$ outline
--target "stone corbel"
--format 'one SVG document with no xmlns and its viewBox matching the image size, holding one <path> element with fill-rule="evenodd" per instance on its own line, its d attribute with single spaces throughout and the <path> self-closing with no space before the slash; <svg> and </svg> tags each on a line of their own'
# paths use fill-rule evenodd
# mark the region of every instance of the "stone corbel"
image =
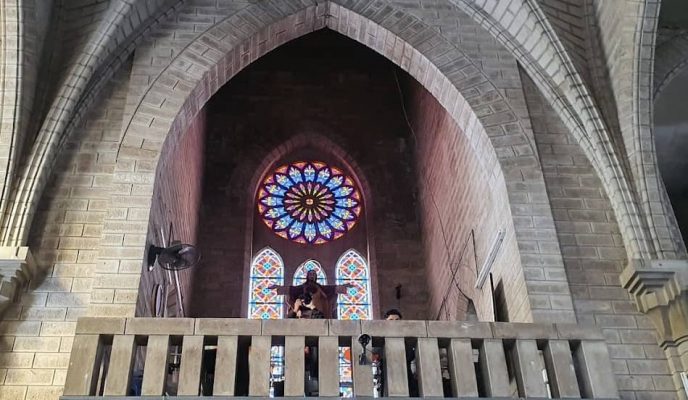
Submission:
<svg viewBox="0 0 688 400">
<path fill-rule="evenodd" d="M 29 248 L 24 246 L 20 247 L 0 247 L 0 313 L 8 306 L 17 301 L 22 290 L 28 286 L 31 282 L 37 278 L 39 270 Z"/>
<path fill-rule="evenodd" d="M 634 260 L 627 267 L 620 276 L 622 286 L 627 289 L 632 296 L 639 310 L 651 318 L 659 335 L 660 345 L 664 348 L 668 346 L 677 346 L 688 339 L 688 260 L 660 260 L 644 261 Z"/>
</svg>

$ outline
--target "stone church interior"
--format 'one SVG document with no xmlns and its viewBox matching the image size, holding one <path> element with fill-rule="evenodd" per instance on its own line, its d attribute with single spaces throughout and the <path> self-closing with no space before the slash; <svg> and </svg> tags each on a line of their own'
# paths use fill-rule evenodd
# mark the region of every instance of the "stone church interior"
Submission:
<svg viewBox="0 0 688 400">
<path fill-rule="evenodd" d="M 647 400 L 688 399 L 688 188 L 684 175 L 688 169 L 688 6 L 682 0 L 260 0 L 6 0 L 0 9 L 2 62 L 0 244 L 0 399 L 16 400 L 165 397 L 572 398 Z"/>
</svg>

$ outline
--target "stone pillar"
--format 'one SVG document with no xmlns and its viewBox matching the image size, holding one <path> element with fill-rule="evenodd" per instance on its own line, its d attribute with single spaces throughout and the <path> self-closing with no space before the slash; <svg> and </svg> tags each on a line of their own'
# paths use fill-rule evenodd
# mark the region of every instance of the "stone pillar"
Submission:
<svg viewBox="0 0 688 400">
<path fill-rule="evenodd" d="M 660 347 L 665 351 L 676 388 L 681 399 L 688 398 L 681 382 L 680 372 L 688 371 L 688 260 L 632 260 L 620 276 L 622 286 L 630 292 L 639 310 L 649 316 L 657 332 Z"/>
</svg>

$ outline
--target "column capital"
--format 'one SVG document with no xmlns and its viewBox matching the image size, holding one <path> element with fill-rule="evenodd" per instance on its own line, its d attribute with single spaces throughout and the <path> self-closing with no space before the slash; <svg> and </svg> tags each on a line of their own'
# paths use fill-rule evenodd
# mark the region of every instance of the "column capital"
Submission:
<svg viewBox="0 0 688 400">
<path fill-rule="evenodd" d="M 688 342 L 688 260 L 631 260 L 620 276 L 621 285 L 631 294 L 639 310 L 650 317 L 659 335 L 659 344 L 664 348 L 677 346 L 684 342 Z"/>
<path fill-rule="evenodd" d="M 24 287 L 37 277 L 39 271 L 29 248 L 25 246 L 0 246 L 0 311 L 16 300 L 20 289 Z"/>
</svg>

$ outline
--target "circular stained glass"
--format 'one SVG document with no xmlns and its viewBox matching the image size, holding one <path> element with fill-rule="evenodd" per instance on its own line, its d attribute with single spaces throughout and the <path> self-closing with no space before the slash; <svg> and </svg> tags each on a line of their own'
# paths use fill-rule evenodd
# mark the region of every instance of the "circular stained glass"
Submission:
<svg viewBox="0 0 688 400">
<path fill-rule="evenodd" d="M 317 161 L 299 161 L 276 168 L 263 179 L 258 194 L 258 210 L 265 224 L 281 237 L 300 243 L 320 244 L 337 239 L 353 228 L 357 222 L 362 210 L 361 195 L 352 178 L 344 174 L 342 170 Z"/>
</svg>

